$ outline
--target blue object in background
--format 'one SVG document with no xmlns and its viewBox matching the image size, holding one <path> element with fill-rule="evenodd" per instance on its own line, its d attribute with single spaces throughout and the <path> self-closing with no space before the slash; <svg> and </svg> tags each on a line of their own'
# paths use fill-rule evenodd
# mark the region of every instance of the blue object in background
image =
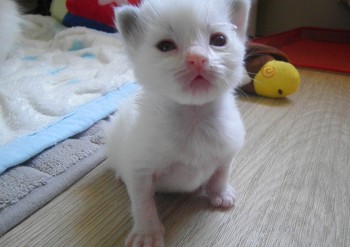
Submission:
<svg viewBox="0 0 350 247">
<path fill-rule="evenodd" d="M 70 13 L 68 13 L 64 16 L 63 23 L 64 25 L 68 27 L 81 26 L 90 28 L 106 32 L 110 33 L 114 33 L 117 32 L 117 29 L 95 21 L 82 17 L 74 15 Z"/>
</svg>

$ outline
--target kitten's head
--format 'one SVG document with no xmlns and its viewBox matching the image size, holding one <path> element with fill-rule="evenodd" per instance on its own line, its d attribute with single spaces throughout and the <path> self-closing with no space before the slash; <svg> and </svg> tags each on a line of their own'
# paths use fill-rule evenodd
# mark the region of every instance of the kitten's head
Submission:
<svg viewBox="0 0 350 247">
<path fill-rule="evenodd" d="M 124 6 L 116 9 L 117 26 L 124 39 L 134 66 L 136 76 L 145 89 L 167 97 L 181 104 L 203 104 L 213 100 L 239 84 L 244 71 L 243 60 L 245 51 L 244 47 L 250 0 L 166 0 L 144 0 L 140 7 Z"/>
</svg>

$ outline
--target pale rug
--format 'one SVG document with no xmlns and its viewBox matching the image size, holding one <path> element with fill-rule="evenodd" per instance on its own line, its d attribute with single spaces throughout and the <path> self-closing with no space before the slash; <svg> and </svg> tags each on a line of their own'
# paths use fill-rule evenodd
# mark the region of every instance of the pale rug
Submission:
<svg viewBox="0 0 350 247">
<path fill-rule="evenodd" d="M 118 35 L 112 35 L 81 27 L 75 28 L 65 28 L 50 17 L 35 15 L 23 16 L 23 35 L 5 63 L 1 65 L 0 78 L 0 236 L 25 219 L 96 166 L 105 159 L 103 125 L 110 114 L 116 111 L 124 99 L 138 90 L 131 70 Z"/>
</svg>

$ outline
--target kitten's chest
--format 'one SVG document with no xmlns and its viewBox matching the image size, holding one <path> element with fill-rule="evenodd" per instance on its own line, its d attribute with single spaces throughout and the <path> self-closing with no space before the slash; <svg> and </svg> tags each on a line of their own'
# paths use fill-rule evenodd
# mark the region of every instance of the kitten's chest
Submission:
<svg viewBox="0 0 350 247">
<path fill-rule="evenodd" d="M 223 153 L 227 153 L 230 148 L 230 138 L 231 134 L 234 130 L 230 128 L 229 117 L 225 116 L 225 113 L 217 109 L 194 106 L 190 106 L 175 110 L 169 117 L 168 128 L 168 140 L 170 141 L 180 160 L 192 162 L 196 159 L 199 163 L 202 160 L 214 160 L 223 155 Z"/>
<path fill-rule="evenodd" d="M 178 141 L 188 145 L 193 144 L 197 142 L 208 142 L 214 138 L 218 137 L 219 131 L 224 125 L 220 119 L 217 113 L 213 112 L 206 112 L 199 108 L 194 107 L 190 107 L 184 110 L 180 110 L 171 116 L 173 117 L 171 127 L 173 131 L 175 137 L 179 138 Z"/>
</svg>

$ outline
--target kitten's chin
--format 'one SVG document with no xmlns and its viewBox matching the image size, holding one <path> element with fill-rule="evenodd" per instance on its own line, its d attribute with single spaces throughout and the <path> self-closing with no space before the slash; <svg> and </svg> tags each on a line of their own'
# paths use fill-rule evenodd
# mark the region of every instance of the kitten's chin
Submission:
<svg viewBox="0 0 350 247">
<path fill-rule="evenodd" d="M 213 87 L 212 83 L 202 76 L 200 75 L 199 75 L 194 78 L 194 79 L 190 81 L 188 85 L 185 86 L 184 90 L 189 92 L 194 95 L 199 94 L 205 93 L 209 93 L 211 91 Z"/>
<path fill-rule="evenodd" d="M 182 92 L 179 92 L 174 99 L 177 103 L 185 105 L 202 105 L 213 101 L 220 96 L 220 93 L 218 89 L 214 87 L 211 83 L 203 78 L 198 78 L 194 80 L 185 88 L 183 88 Z"/>
<path fill-rule="evenodd" d="M 213 97 L 213 95 L 200 95 L 202 96 L 196 95 L 198 96 L 193 96 L 178 98 L 174 99 L 176 103 L 183 105 L 194 105 L 198 106 L 206 104 L 214 101 L 217 97 Z"/>
</svg>

